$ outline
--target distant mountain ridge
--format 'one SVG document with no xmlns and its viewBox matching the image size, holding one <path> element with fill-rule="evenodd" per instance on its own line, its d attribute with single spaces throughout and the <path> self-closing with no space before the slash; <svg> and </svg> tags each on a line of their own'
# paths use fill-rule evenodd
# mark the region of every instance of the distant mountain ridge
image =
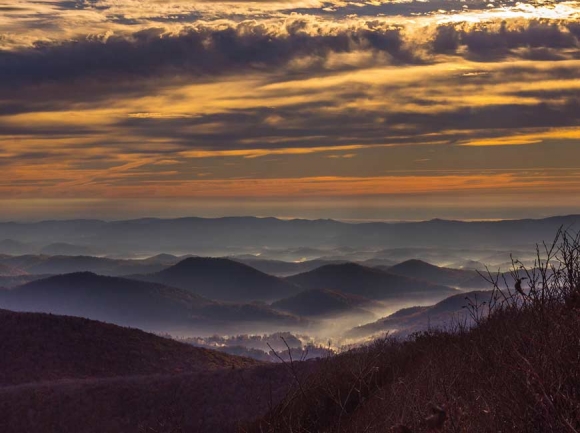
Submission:
<svg viewBox="0 0 580 433">
<path fill-rule="evenodd" d="M 488 284 L 476 271 L 447 268 L 433 265 L 421 260 L 411 259 L 390 267 L 379 267 L 379 268 L 398 275 L 423 279 L 436 284 L 440 284 L 455 287 L 467 287 L 474 288 L 478 283 L 481 288 Z"/>
<path fill-rule="evenodd" d="M 371 323 L 354 328 L 346 334 L 350 337 L 361 337 L 394 331 L 401 335 L 405 335 L 430 328 L 449 328 L 459 324 L 465 325 L 471 323 L 471 318 L 465 307 L 471 302 L 477 301 L 482 313 L 487 307 L 483 302 L 489 302 L 492 295 L 491 291 L 474 291 L 453 295 L 431 306 L 419 306 L 402 309 L 388 316 Z"/>
<path fill-rule="evenodd" d="M 427 281 L 394 274 L 379 269 L 367 267 L 353 263 L 326 265 L 311 271 L 285 278 L 286 280 L 306 290 L 315 289 L 324 289 L 337 290 L 344 293 L 361 296 L 375 300 L 380 300 L 418 296 L 429 297 L 443 297 L 458 293 L 452 288 L 447 286 L 435 284 Z"/>
<path fill-rule="evenodd" d="M 79 272 L 92 272 L 108 276 L 124 276 L 139 273 L 150 273 L 159 271 L 179 261 L 179 258 L 172 259 L 164 255 L 158 258 L 153 257 L 151 258 L 138 260 L 122 259 L 114 259 L 103 257 L 98 257 L 83 255 L 33 255 L 6 256 L 0 256 L 0 265 L 8 266 L 19 269 L 29 274 L 41 275 L 44 274 L 61 274 Z"/>
<path fill-rule="evenodd" d="M 402 246 L 505 247 L 507 238 L 511 245 L 520 245 L 552 240 L 555 232 L 561 226 L 566 227 L 580 223 L 580 215 L 570 215 L 538 219 L 468 222 L 437 219 L 421 222 L 386 223 L 382 222 L 354 224 L 328 220 L 287 220 L 251 217 L 157 219 L 153 218 L 109 222 L 93 220 L 46 221 L 35 223 L 0 223 L 0 239 L 9 238 L 19 242 L 51 243 L 62 242 L 91 246 L 115 251 L 144 249 L 162 251 L 197 248 L 252 245 L 274 247 L 363 246 L 388 246 L 392 248 Z"/>
<path fill-rule="evenodd" d="M 13 277 L 22 276 L 27 274 L 28 273 L 24 271 L 15 267 L 10 266 L 2 263 L 0 261 L 0 277 Z"/>
<path fill-rule="evenodd" d="M 348 260 L 339 260 L 317 259 L 298 262 L 291 262 L 278 260 L 254 258 L 243 258 L 231 257 L 230 260 L 238 261 L 268 274 L 283 277 L 293 275 L 315 269 L 326 264 L 348 263 Z"/>
<path fill-rule="evenodd" d="M 272 326 L 276 325 L 295 326 L 300 324 L 300 320 L 293 316 L 275 311 L 266 305 L 219 303 L 184 290 L 160 284 L 115 277 L 106 277 L 87 272 L 55 276 L 31 282 L 9 290 L 0 290 L 0 308 L 20 311 L 43 312 L 77 316 L 145 329 L 161 330 L 178 326 L 190 331 L 199 331 L 209 328 L 219 330 L 226 326 L 241 326 L 244 322 L 260 323 Z"/>
<path fill-rule="evenodd" d="M 236 302 L 261 301 L 274 301 L 296 293 L 300 290 L 292 284 L 284 280 L 262 272 L 252 267 L 239 262 L 224 258 L 190 257 L 157 273 L 146 275 L 134 275 L 133 278 L 145 281 L 156 282 L 186 290 L 215 300 Z"/>
<path fill-rule="evenodd" d="M 273 308 L 293 314 L 306 317 L 329 316 L 344 314 L 363 316 L 371 320 L 375 316 L 365 308 L 373 307 L 375 303 L 369 299 L 359 296 L 326 289 L 312 289 L 301 292 L 294 296 L 277 301 L 272 304 Z"/>
</svg>

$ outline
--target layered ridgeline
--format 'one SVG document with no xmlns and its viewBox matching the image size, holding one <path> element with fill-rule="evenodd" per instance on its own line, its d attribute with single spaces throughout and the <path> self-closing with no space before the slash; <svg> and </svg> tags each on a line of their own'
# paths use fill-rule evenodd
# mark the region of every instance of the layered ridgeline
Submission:
<svg viewBox="0 0 580 433">
<path fill-rule="evenodd" d="M 12 244 L 6 247 L 22 250 L 22 243 L 33 242 L 45 245 L 52 243 L 65 243 L 88 246 L 113 252 L 146 250 L 173 251 L 181 249 L 190 250 L 192 245 L 201 248 L 248 246 L 287 247 L 300 247 L 336 245 L 347 245 L 351 247 L 389 246 L 393 248 L 414 246 L 429 247 L 506 247 L 506 238 L 515 246 L 549 239 L 560 226 L 570 226 L 580 222 L 580 216 L 572 215 L 534 220 L 514 220 L 474 222 L 435 220 L 421 222 L 352 224 L 329 220 L 282 220 L 274 218 L 237 217 L 208 219 L 202 218 L 160 219 L 151 218 L 110 222 L 94 220 L 47 221 L 35 223 L 0 223 L 0 239 L 12 239 Z"/>
<path fill-rule="evenodd" d="M 216 300 L 241 302 L 254 301 L 274 301 L 297 293 L 301 290 L 291 283 L 277 277 L 267 274 L 249 266 L 229 259 L 221 258 L 212 258 L 193 257 L 183 260 L 175 265 L 156 273 L 145 275 L 133 275 L 132 278 L 146 281 L 155 282 L 183 289 Z"/>
<path fill-rule="evenodd" d="M 425 298 L 443 298 L 458 292 L 454 289 L 445 285 L 435 284 L 425 280 L 393 274 L 383 270 L 352 263 L 327 265 L 311 271 L 285 278 L 287 281 L 305 290 L 318 289 L 325 289 L 336 290 L 347 294 L 359 296 L 375 300 Z"/>
<path fill-rule="evenodd" d="M 423 279 L 433 283 L 462 288 L 489 288 L 489 284 L 477 271 L 473 270 L 455 269 L 444 267 L 436 266 L 421 260 L 415 259 L 411 259 L 390 267 L 380 266 L 378 268 L 394 274 L 415 278 Z"/>
<path fill-rule="evenodd" d="M 360 296 L 327 289 L 311 289 L 300 292 L 296 295 L 277 301 L 271 304 L 273 308 L 300 316 L 318 318 L 345 316 L 356 316 L 361 320 L 372 320 L 376 317 L 373 311 L 384 310 L 385 306 L 383 303 Z"/>
<path fill-rule="evenodd" d="M 394 334 L 405 336 L 414 332 L 435 329 L 453 328 L 457 326 L 471 326 L 473 322 L 472 314 L 467 308 L 471 305 L 477 305 L 479 309 L 478 314 L 484 314 L 487 310 L 487 305 L 493 291 L 472 291 L 451 296 L 433 305 L 427 306 L 416 306 L 402 309 L 388 316 L 371 323 L 356 327 L 346 333 L 346 337 L 356 338 Z"/>
<path fill-rule="evenodd" d="M 28 273 L 18 268 L 0 262 L 0 277 L 13 277 L 22 276 L 27 274 Z"/>
<path fill-rule="evenodd" d="M 231 259 L 245 264 L 268 274 L 282 277 L 289 276 L 309 271 L 328 264 L 336 264 L 349 262 L 346 260 L 340 260 L 318 259 L 308 260 L 295 262 L 278 260 L 241 257 L 231 257 Z"/>
<path fill-rule="evenodd" d="M 161 254 L 150 258 L 137 260 L 119 259 L 81 255 L 42 255 L 0 256 L 0 276 L 4 275 L 3 266 L 19 270 L 19 272 L 31 275 L 61 274 L 87 271 L 109 276 L 124 276 L 132 274 L 157 272 L 179 262 L 182 258 L 173 255 Z"/>
<path fill-rule="evenodd" d="M 87 272 L 49 277 L 7 290 L 0 290 L 0 307 L 20 311 L 46 312 L 79 316 L 157 331 L 183 328 L 185 330 L 203 332 L 219 332 L 238 326 L 243 329 L 244 324 L 261 324 L 265 326 L 285 326 L 290 328 L 303 325 L 302 321 L 293 316 L 276 311 L 264 304 L 237 304 L 214 301 L 188 291 L 161 284 L 116 277 L 106 277 Z"/>
</svg>

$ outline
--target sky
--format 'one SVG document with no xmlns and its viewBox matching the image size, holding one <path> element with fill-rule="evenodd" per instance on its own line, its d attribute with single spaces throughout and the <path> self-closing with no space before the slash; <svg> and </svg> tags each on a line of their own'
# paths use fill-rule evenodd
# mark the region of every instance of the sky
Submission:
<svg viewBox="0 0 580 433">
<path fill-rule="evenodd" d="M 395 1 L 287 0 L 269 1 L 145 0 L 0 0 L 0 220 L 92 217 L 107 218 L 245 215 L 363 220 L 413 220 L 434 218 L 483 219 L 538 217 L 580 212 L 580 1 L 505 2 L 470 0 Z"/>
</svg>

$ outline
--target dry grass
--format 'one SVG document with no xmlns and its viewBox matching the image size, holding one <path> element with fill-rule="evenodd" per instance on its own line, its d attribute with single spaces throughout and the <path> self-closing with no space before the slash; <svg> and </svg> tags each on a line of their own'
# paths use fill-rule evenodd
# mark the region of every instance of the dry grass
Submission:
<svg viewBox="0 0 580 433">
<path fill-rule="evenodd" d="M 323 361 L 317 371 L 305 379 L 288 394 L 285 400 L 264 418 L 241 430 L 260 433 L 307 432 L 384 433 L 389 431 L 410 432 L 442 431 L 451 432 L 580 432 L 580 237 L 560 231 L 553 244 L 538 247 L 537 264 L 531 269 L 527 269 L 514 259 L 512 272 L 515 278 L 526 277 L 523 296 L 499 280 L 499 273 L 486 276 L 495 287 L 489 301 L 479 302 L 472 300 L 467 307 L 477 325 L 469 329 L 458 324 L 453 331 L 430 331 L 417 334 L 404 341 L 387 337 L 372 344 Z"/>
<path fill-rule="evenodd" d="M 227 368 L 183 374 L 138 376 L 59 381 L 54 383 L 28 384 L 0 388 L 0 432 L 5 433 L 191 433 L 234 433 L 238 422 L 251 420 L 261 415 L 283 398 L 293 380 L 279 363 L 242 368 Z"/>
</svg>

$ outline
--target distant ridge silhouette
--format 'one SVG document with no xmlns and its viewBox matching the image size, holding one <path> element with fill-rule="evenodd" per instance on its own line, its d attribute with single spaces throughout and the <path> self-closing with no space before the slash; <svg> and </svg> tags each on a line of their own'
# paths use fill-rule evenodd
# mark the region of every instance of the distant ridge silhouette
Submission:
<svg viewBox="0 0 580 433">
<path fill-rule="evenodd" d="M 193 331 L 212 327 L 219 330 L 221 325 L 248 322 L 253 322 L 274 325 L 297 325 L 301 321 L 293 316 L 275 311 L 266 305 L 222 303 L 202 297 L 191 292 L 157 283 L 114 277 L 106 277 L 87 272 L 55 276 L 31 282 L 9 290 L 0 290 L 0 307 L 18 311 L 44 312 L 77 316 L 145 329 L 166 329 L 171 326 L 181 326 Z"/>
<path fill-rule="evenodd" d="M 181 261 L 175 265 L 154 274 L 137 276 L 133 277 L 146 281 L 157 282 L 176 287 L 204 296 L 223 301 L 271 301 L 283 298 L 299 291 L 294 285 L 284 280 L 262 272 L 252 267 L 236 261 L 224 258 L 191 257 Z"/>
<path fill-rule="evenodd" d="M 368 299 L 380 300 L 392 298 L 402 298 L 416 295 L 427 296 L 447 296 L 457 292 L 451 287 L 431 283 L 427 281 L 393 274 L 379 269 L 366 267 L 355 263 L 345 263 L 347 264 L 326 265 L 311 271 L 286 278 L 286 280 L 304 289 L 324 289 L 337 290 L 344 293 L 367 297 Z"/>
</svg>

